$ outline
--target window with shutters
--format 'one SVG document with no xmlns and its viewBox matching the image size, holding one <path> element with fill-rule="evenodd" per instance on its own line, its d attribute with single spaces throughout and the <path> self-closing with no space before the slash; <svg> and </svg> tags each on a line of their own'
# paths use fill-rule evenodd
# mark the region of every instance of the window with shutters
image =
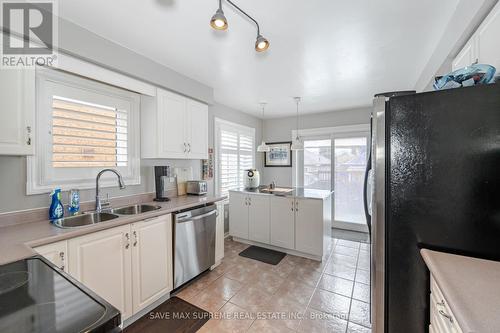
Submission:
<svg viewBox="0 0 500 333">
<path fill-rule="evenodd" d="M 35 155 L 28 158 L 28 177 L 27 190 L 28 194 L 43 193 L 49 191 L 55 187 L 60 187 L 64 190 L 75 188 L 83 189 L 95 187 L 95 176 L 102 168 L 114 168 L 121 172 L 127 185 L 140 184 L 140 171 L 139 148 L 140 142 L 139 113 L 139 95 L 129 91 L 59 71 L 44 68 L 37 70 L 37 113 Z M 103 186 L 116 185 L 116 180 L 111 178 L 103 178 Z"/>
<path fill-rule="evenodd" d="M 252 168 L 255 168 L 255 129 L 215 118 L 216 152 L 217 163 L 216 176 L 216 190 L 218 194 L 227 196 L 229 190 L 238 188 L 244 186 L 244 170 Z"/>
</svg>

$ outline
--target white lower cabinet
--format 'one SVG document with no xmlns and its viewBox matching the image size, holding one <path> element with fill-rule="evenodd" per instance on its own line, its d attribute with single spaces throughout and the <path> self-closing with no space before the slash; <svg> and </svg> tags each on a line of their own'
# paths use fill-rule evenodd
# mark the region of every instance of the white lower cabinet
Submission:
<svg viewBox="0 0 500 333">
<path fill-rule="evenodd" d="M 131 228 L 132 261 L 133 313 L 136 313 L 152 303 L 173 289 L 172 254 L 172 224 L 171 215 L 166 215 L 132 224 Z"/>
<path fill-rule="evenodd" d="M 123 321 L 143 309 L 171 291 L 173 287 L 172 260 L 172 218 L 169 214 L 139 222 L 93 233 L 68 240 L 67 246 L 69 274 L 112 304 L 121 311 Z M 52 246 L 56 252 L 64 247 L 56 247 L 58 243 L 36 248 L 39 254 L 48 253 L 50 261 L 53 252 L 48 251 Z"/>
<path fill-rule="evenodd" d="M 295 250 L 302 252 L 322 256 L 323 252 L 323 237 L 324 233 L 323 231 L 324 227 L 323 218 L 323 201 L 321 200 L 296 199 L 295 206 Z"/>
<path fill-rule="evenodd" d="M 271 202 L 270 217 L 271 221 L 270 236 L 270 244 L 276 246 L 291 249 L 295 249 L 295 199 L 292 197 L 287 197 L 271 196 Z"/>
<path fill-rule="evenodd" d="M 216 205 L 218 214 L 216 221 L 216 237 L 215 258 L 215 262 L 217 266 L 220 262 L 224 257 L 224 238 L 225 234 L 224 227 L 224 219 L 225 209 L 224 207 L 226 203 L 225 201 L 221 202 L 217 202 Z"/>
<path fill-rule="evenodd" d="M 270 243 L 270 197 L 266 195 L 265 196 L 253 195 L 249 195 L 248 200 L 249 204 L 248 215 L 249 237 L 250 240 L 265 243 Z"/>
<path fill-rule="evenodd" d="M 48 260 L 62 270 L 68 273 L 67 256 L 68 251 L 67 246 L 67 241 L 61 241 L 54 243 L 45 245 L 34 248 L 36 252 Z"/>
<path fill-rule="evenodd" d="M 122 315 L 122 321 L 133 315 L 132 292 L 132 253 L 130 235 L 130 225 L 126 225 L 68 240 L 69 258 L 69 273 L 79 281 L 102 297 L 118 309 Z"/>
<path fill-rule="evenodd" d="M 243 193 L 237 192 L 231 192 L 229 200 L 230 200 L 230 204 L 229 211 L 230 209 L 229 217 L 230 221 L 229 226 L 229 232 L 231 236 L 240 238 L 245 239 L 249 239 L 248 209 L 248 195 Z"/>
</svg>

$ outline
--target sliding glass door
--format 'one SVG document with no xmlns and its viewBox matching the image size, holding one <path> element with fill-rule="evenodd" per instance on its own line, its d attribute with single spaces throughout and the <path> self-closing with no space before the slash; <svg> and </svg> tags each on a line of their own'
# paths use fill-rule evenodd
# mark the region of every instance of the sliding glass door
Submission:
<svg viewBox="0 0 500 333">
<path fill-rule="evenodd" d="M 351 136 L 333 139 L 334 161 L 335 161 L 334 172 L 334 225 L 341 228 L 358 231 L 367 231 L 366 220 L 364 212 L 363 199 L 363 194 L 364 174 L 366 169 L 368 145 L 368 136 L 355 135 Z"/>
<path fill-rule="evenodd" d="M 351 133 L 333 133 L 329 135 L 304 137 L 304 150 L 301 176 L 303 186 L 307 188 L 329 190 L 334 189 L 332 204 L 333 227 L 356 231 L 368 232 L 363 205 L 363 188 L 364 174 L 366 167 L 369 145 L 369 132 L 353 132 Z"/>
</svg>

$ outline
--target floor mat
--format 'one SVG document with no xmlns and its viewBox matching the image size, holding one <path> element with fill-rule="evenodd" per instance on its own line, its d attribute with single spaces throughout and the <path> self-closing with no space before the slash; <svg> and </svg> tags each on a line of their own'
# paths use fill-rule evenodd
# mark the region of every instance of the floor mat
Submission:
<svg viewBox="0 0 500 333">
<path fill-rule="evenodd" d="M 172 297 L 145 315 L 129 326 L 124 329 L 124 333 L 137 333 L 141 332 L 156 333 L 174 332 L 179 333 L 193 333 L 200 329 L 210 318 L 210 313 L 199 308 L 177 297 Z"/>
<path fill-rule="evenodd" d="M 286 253 L 281 252 L 263 248 L 255 246 L 251 246 L 239 253 L 240 256 L 260 261 L 269 264 L 273 265 L 277 265 L 286 255 Z"/>
</svg>

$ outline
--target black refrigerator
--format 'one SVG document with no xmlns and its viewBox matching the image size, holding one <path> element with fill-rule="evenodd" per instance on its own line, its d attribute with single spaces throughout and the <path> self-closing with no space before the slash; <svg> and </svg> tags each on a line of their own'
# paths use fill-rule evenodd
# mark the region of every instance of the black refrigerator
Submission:
<svg viewBox="0 0 500 333">
<path fill-rule="evenodd" d="M 500 84 L 489 85 L 391 97 L 380 96 L 375 98 L 372 116 L 371 168 L 368 179 L 370 208 L 367 216 L 371 225 L 372 277 L 372 325 L 374 333 L 417 333 L 428 332 L 429 318 L 429 273 L 418 251 L 422 248 L 500 261 Z"/>
</svg>

